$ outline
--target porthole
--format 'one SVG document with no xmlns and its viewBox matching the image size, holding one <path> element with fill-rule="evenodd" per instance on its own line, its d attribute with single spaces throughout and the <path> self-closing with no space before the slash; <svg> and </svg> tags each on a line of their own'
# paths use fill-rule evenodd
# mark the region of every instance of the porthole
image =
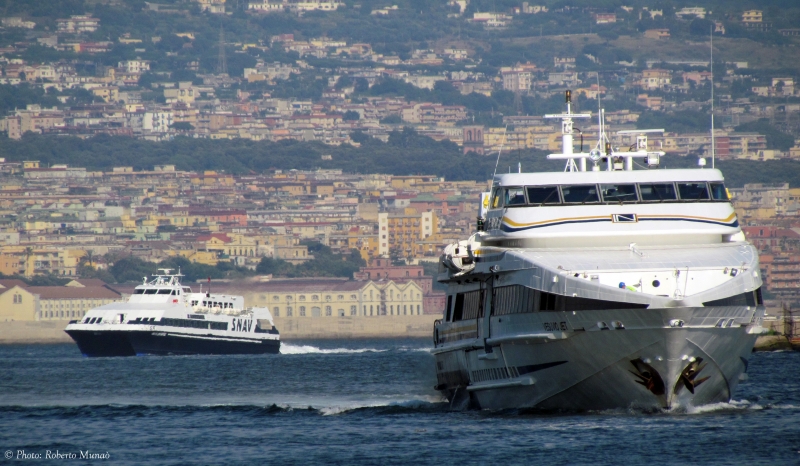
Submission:
<svg viewBox="0 0 800 466">
<path fill-rule="evenodd" d="M 653 280 L 652 285 L 654 288 L 658 288 L 660 285 L 660 281 L 658 280 Z"/>
</svg>

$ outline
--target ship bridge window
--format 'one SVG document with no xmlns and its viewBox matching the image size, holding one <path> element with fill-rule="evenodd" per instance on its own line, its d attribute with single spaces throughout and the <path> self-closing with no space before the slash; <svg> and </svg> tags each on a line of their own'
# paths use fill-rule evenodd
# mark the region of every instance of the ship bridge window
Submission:
<svg viewBox="0 0 800 466">
<path fill-rule="evenodd" d="M 689 183 L 678 183 L 678 190 L 681 200 L 709 200 L 709 195 L 707 185 L 703 182 L 693 182 Z"/>
<path fill-rule="evenodd" d="M 483 291 L 481 290 L 474 291 L 463 293 L 458 293 L 456 297 L 453 315 L 453 321 L 457 321 L 475 319 L 483 316 Z"/>
<path fill-rule="evenodd" d="M 506 188 L 504 201 L 506 206 L 525 205 L 525 198 L 524 189 L 521 187 L 514 187 L 510 188 Z"/>
<path fill-rule="evenodd" d="M 557 186 L 530 186 L 526 188 L 529 205 L 530 204 L 535 205 L 543 205 L 560 204 L 561 202 Z"/>
<path fill-rule="evenodd" d="M 594 185 L 570 185 L 566 186 L 562 186 L 561 189 L 565 203 L 573 203 L 578 204 L 595 203 L 599 202 L 597 187 Z"/>
<path fill-rule="evenodd" d="M 719 201 L 729 201 L 729 199 L 726 188 L 722 182 L 710 182 L 709 184 L 710 192 L 712 200 Z"/>
<path fill-rule="evenodd" d="M 163 295 L 167 295 L 171 294 L 172 290 L 166 289 L 159 289 L 158 291 L 157 289 L 157 294 Z"/>
<path fill-rule="evenodd" d="M 146 289 L 145 291 L 144 289 L 144 294 L 156 294 L 158 290 L 154 289 Z"/>
<path fill-rule="evenodd" d="M 497 188 L 493 191 L 492 198 L 491 208 L 498 208 L 502 207 L 502 198 L 501 194 L 503 189 Z"/>
<path fill-rule="evenodd" d="M 641 201 L 650 202 L 673 201 L 677 199 L 676 189 L 672 183 L 650 183 L 648 184 L 639 184 L 639 189 L 641 196 Z"/>
<path fill-rule="evenodd" d="M 144 294 L 145 290 L 141 289 L 135 289 L 134 292 L 134 294 Z"/>
<path fill-rule="evenodd" d="M 494 288 L 494 294 L 493 315 L 502 315 L 531 312 L 535 312 L 535 290 L 530 288 L 518 285 L 507 286 Z"/>
<path fill-rule="evenodd" d="M 600 185 L 600 189 L 603 201 L 610 203 L 632 203 L 638 201 L 638 197 L 635 184 L 606 184 Z"/>
</svg>

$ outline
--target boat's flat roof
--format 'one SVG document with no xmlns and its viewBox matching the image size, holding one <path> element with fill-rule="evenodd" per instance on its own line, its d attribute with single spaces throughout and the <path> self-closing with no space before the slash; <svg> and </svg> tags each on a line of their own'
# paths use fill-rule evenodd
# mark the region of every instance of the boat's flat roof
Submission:
<svg viewBox="0 0 800 466">
<path fill-rule="evenodd" d="M 615 171 L 557 172 L 515 173 L 495 175 L 495 185 L 504 186 L 585 184 L 604 183 L 623 183 L 671 181 L 683 181 L 687 182 L 702 181 L 723 181 L 724 177 L 718 169 L 653 169 L 649 170 Z"/>
</svg>

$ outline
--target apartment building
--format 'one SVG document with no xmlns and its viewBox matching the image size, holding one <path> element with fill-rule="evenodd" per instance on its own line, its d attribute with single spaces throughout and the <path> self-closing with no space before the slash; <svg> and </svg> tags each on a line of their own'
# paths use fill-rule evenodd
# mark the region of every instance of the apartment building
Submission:
<svg viewBox="0 0 800 466">
<path fill-rule="evenodd" d="M 437 216 L 435 212 L 426 212 L 418 213 L 415 209 L 407 208 L 403 212 L 393 213 L 384 212 L 378 214 L 379 244 L 379 254 L 383 257 L 387 257 L 391 254 L 400 257 L 413 257 L 414 243 L 419 240 L 424 240 L 438 231 Z"/>
</svg>

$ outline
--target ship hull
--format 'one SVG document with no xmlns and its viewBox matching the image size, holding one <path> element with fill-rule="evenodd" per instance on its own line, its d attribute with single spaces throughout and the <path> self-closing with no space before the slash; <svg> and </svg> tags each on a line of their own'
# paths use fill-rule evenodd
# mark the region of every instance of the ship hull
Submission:
<svg viewBox="0 0 800 466">
<path fill-rule="evenodd" d="M 630 314 L 616 317 L 627 320 L 628 328 L 600 330 L 573 327 L 566 316 L 552 315 L 543 319 L 564 318 L 569 330 L 564 332 L 537 333 L 533 330 L 542 326 L 522 324 L 490 344 L 490 353 L 480 339 L 475 346 L 448 351 L 446 346 L 436 349 L 438 387 L 453 404 L 466 404 L 485 409 L 533 408 L 547 410 L 598 410 L 626 408 L 655 410 L 694 406 L 729 401 L 747 365 L 757 335 L 748 333 L 748 327 L 743 325 L 729 328 L 705 327 L 664 328 L 664 324 L 674 318 L 692 322 L 694 313 L 704 320 L 719 314 L 731 315 L 731 309 L 702 308 L 698 311 L 676 309 L 649 310 L 637 323 Z M 614 311 L 584 311 L 583 320 L 612 321 Z M 504 334 L 503 324 L 495 322 L 492 328 Z"/>
<path fill-rule="evenodd" d="M 136 353 L 128 338 L 128 332 L 122 331 L 105 331 L 83 330 L 66 330 L 66 332 L 76 343 L 83 355 L 89 357 L 105 357 L 134 356 Z"/>
<path fill-rule="evenodd" d="M 280 349 L 280 340 L 265 339 L 233 338 L 222 336 L 208 335 L 184 334 L 172 332 L 155 332 L 144 331 L 130 333 L 129 338 L 136 355 L 150 354 L 155 355 L 189 355 L 200 354 L 204 355 L 245 354 L 278 354 Z"/>
</svg>

